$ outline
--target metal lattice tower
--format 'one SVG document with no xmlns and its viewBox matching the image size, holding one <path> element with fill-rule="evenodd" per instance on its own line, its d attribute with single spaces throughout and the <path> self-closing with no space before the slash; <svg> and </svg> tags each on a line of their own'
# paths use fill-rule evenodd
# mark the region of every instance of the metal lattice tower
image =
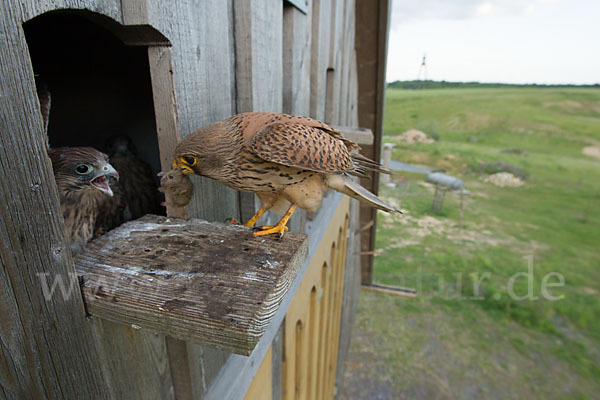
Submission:
<svg viewBox="0 0 600 400">
<path fill-rule="evenodd" d="M 424 54 L 422 58 L 422 61 L 420 66 L 417 80 L 419 81 L 423 80 L 423 87 L 425 87 L 427 80 L 427 71 L 426 54 Z M 423 75 L 423 79 L 421 79 L 422 74 Z"/>
</svg>

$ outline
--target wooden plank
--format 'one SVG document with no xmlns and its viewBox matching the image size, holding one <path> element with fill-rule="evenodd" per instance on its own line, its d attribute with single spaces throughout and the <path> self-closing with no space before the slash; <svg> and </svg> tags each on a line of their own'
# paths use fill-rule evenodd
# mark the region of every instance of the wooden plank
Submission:
<svg viewBox="0 0 600 400">
<path fill-rule="evenodd" d="M 329 62 L 330 36 L 331 12 L 331 0 L 314 0 L 312 6 L 312 22 L 311 45 L 311 65 L 310 88 L 310 116 L 314 118 L 322 121 L 325 117 L 326 80 L 327 70 Z"/>
<path fill-rule="evenodd" d="M 328 270 L 327 288 L 326 319 L 326 326 L 324 338 L 325 343 L 324 352 L 324 359 L 322 368 L 323 372 L 324 380 L 323 394 L 325 399 L 330 398 L 328 397 L 330 382 L 332 381 L 329 366 L 333 350 L 335 341 L 333 336 L 334 322 L 334 311 L 335 295 L 336 279 L 335 281 L 338 266 L 336 262 L 337 254 L 334 247 L 330 248 L 331 255 L 328 262 L 330 266 Z M 334 237 L 337 237 L 337 230 L 333 233 Z"/>
<path fill-rule="evenodd" d="M 242 354 L 250 354 L 264 332 L 304 261 L 307 251 L 306 236 L 293 233 L 288 234 L 283 241 L 272 238 L 257 239 L 252 237 L 250 228 L 193 220 L 188 221 L 148 215 L 140 219 L 124 224 L 88 244 L 85 251 L 75 257 L 76 268 L 81 280 L 88 311 L 93 315 L 113 321 L 137 326 L 184 340 L 207 344 Z"/>
<path fill-rule="evenodd" d="M 312 8 L 311 4 L 307 4 L 306 13 L 303 13 L 294 7 L 288 6 L 283 8 L 283 19 L 282 90 L 282 112 L 294 115 L 310 116 L 310 86 L 306 83 L 310 81 L 311 65 L 311 16 Z M 291 231 L 303 233 L 305 228 L 306 220 L 306 212 L 302 210 L 297 210 L 288 224 Z M 269 223 L 275 222 L 273 218 L 269 218 Z"/>
<path fill-rule="evenodd" d="M 284 322 L 285 330 L 284 328 L 283 361 L 283 371 L 282 376 L 283 382 L 282 399 L 288 400 L 295 398 L 295 386 L 296 364 L 296 353 L 295 348 L 296 344 L 295 335 L 295 326 L 289 322 L 293 319 L 286 316 Z"/>
<path fill-rule="evenodd" d="M 148 9 L 148 0 L 121 0 L 121 4 L 123 20 L 123 24 L 128 25 L 137 25 L 148 24 L 149 20 Z"/>
<path fill-rule="evenodd" d="M 181 400 L 189 400 L 194 398 L 193 392 L 192 381 L 189 364 L 186 342 L 172 337 L 167 336 L 165 339 L 170 366 L 170 370 L 172 378 L 173 387 L 173 391 L 176 399 Z"/>
<path fill-rule="evenodd" d="M 172 75 L 177 114 L 177 122 L 180 138 L 209 123 L 223 119 L 235 114 L 235 74 L 234 67 L 232 9 L 231 0 L 205 0 L 200 8 L 189 0 L 177 2 L 166 2 L 152 1 L 148 2 L 149 23 L 165 35 L 172 44 Z M 232 217 L 239 219 L 239 202 L 238 193 L 208 178 L 192 177 L 195 188 L 193 200 L 187 207 L 188 214 L 193 217 L 219 222 Z M 172 152 L 165 148 L 161 153 L 171 163 Z M 172 98 L 169 92 L 160 99 L 168 104 Z"/>
<path fill-rule="evenodd" d="M 351 58 L 354 54 L 354 38 L 353 34 L 354 28 L 353 24 L 354 6 L 354 0 L 346 0 L 343 7 L 344 11 L 343 22 L 341 58 L 341 68 L 340 73 L 341 77 L 340 92 L 338 93 L 340 104 L 337 117 L 338 124 L 348 125 L 348 110 L 350 78 Z"/>
<path fill-rule="evenodd" d="M 282 112 L 295 115 L 309 116 L 310 112 L 310 86 L 305 83 L 310 82 L 311 70 L 311 9 L 310 5 L 306 15 L 293 7 L 285 7 L 283 18 L 283 49 Z"/>
<path fill-rule="evenodd" d="M 302 400 L 306 397 L 305 388 L 306 390 L 306 373 L 305 375 L 306 363 L 305 353 L 307 346 L 307 330 L 305 318 L 301 318 L 296 320 L 294 325 L 295 329 L 294 337 L 295 369 L 294 379 L 293 394 L 288 392 L 291 398 Z"/>
<path fill-rule="evenodd" d="M 108 17 L 118 23 L 123 23 L 122 16 L 121 0 L 79 0 L 75 1 L 69 0 L 26 0 L 15 4 L 11 4 L 10 7 L 21 12 L 22 22 L 29 20 L 37 16 L 47 12 L 66 9 L 83 11 L 89 14 L 89 11 Z"/>
<path fill-rule="evenodd" d="M 272 399 L 283 399 L 283 348 L 284 328 L 285 324 L 281 324 L 280 328 L 274 338 L 271 346 L 272 356 Z"/>
<path fill-rule="evenodd" d="M 26 15 L 22 7 L 33 8 L 32 2 L 0 2 L 0 77 L 0 132 L 0 243 L 0 344 L 0 397 L 11 399 L 28 398 L 107 398 L 111 396 L 86 319 L 83 302 L 77 289 L 77 281 L 63 224 L 50 161 L 46 154 L 46 141 L 27 47 L 21 26 Z M 49 290 L 60 282 L 54 293 Z"/>
<path fill-rule="evenodd" d="M 343 276 L 343 261 L 345 230 L 345 218 L 348 210 L 346 206 L 340 208 L 327 230 L 327 234 L 318 246 L 318 250 L 310 262 L 309 268 L 286 314 L 286 327 L 284 335 L 284 369 L 285 385 L 284 398 L 309 399 L 329 398 L 334 389 L 339 331 L 335 324 L 339 325 L 341 300 L 336 299 L 336 292 L 341 296 Z"/>
<path fill-rule="evenodd" d="M 342 387 L 344 379 L 345 361 L 349 350 L 355 316 L 359 298 L 361 277 L 360 272 L 360 257 L 358 253 L 358 249 L 360 245 L 360 231 L 358 209 L 359 211 L 359 204 L 357 200 L 352 199 L 350 202 L 349 213 L 349 218 L 348 235 L 346 253 L 346 263 L 344 277 L 344 289 L 342 297 L 342 306 L 340 327 L 339 344 L 336 378 L 336 387 Z"/>
<path fill-rule="evenodd" d="M 199 399 L 203 398 L 210 384 L 215 378 L 219 371 L 215 366 L 222 366 L 226 361 L 229 356 L 229 353 L 220 349 L 209 346 L 201 345 L 194 343 L 186 343 L 186 347 L 188 353 L 187 357 L 190 370 L 190 374 L 193 378 L 191 385 L 194 399 Z"/>
<path fill-rule="evenodd" d="M 249 400 L 273 400 L 272 392 L 268 389 L 272 387 L 272 363 L 273 359 L 272 354 L 272 348 L 269 348 L 254 378 L 254 379 L 247 392 L 244 399 Z"/>
<path fill-rule="evenodd" d="M 255 0 L 251 2 L 244 0 L 233 0 L 233 18 L 235 26 L 235 39 L 234 43 L 235 53 L 236 99 L 238 113 L 250 111 L 266 111 L 281 112 L 282 106 L 282 79 L 283 71 L 282 60 L 283 2 L 279 0 Z M 240 219 L 246 221 L 251 218 L 259 207 L 258 201 L 255 195 L 251 193 L 239 193 Z M 263 217 L 263 221 L 269 216 Z"/>
<path fill-rule="evenodd" d="M 175 399 L 166 345 L 164 336 L 108 321 L 92 318 L 90 322 L 93 326 L 93 336 L 102 361 L 102 367 L 112 390 L 113 398 L 129 398 L 140 395 L 147 399 Z"/>
<path fill-rule="evenodd" d="M 376 160 L 380 159 L 383 118 L 383 113 L 385 82 L 385 67 L 387 55 L 387 43 L 390 0 L 378 0 L 375 4 L 364 2 L 356 2 L 356 40 L 358 87 L 358 110 L 359 126 L 369 128 L 373 131 L 375 140 L 372 146 L 364 146 L 360 153 L 370 158 Z M 363 255 L 362 260 L 362 283 L 371 283 L 372 277 L 373 255 Z M 363 233 L 361 237 L 361 251 L 366 252 L 374 249 L 376 225 L 372 230 Z M 361 222 L 365 223 L 376 218 L 376 210 L 372 208 L 361 206 Z M 374 175 L 371 180 L 362 180 L 362 184 L 373 193 L 378 194 L 379 179 Z"/>
<path fill-rule="evenodd" d="M 174 89 L 178 115 L 177 123 L 181 137 L 209 123 L 229 117 L 236 113 L 235 94 L 235 60 L 233 27 L 233 9 L 232 0 L 204 0 L 201 6 L 190 0 L 173 2 L 148 1 L 149 23 L 164 34 L 172 44 L 172 54 Z M 195 195 L 187 210 L 189 216 L 214 221 L 222 221 L 227 218 L 240 218 L 238 193 L 213 180 L 194 176 Z M 228 356 L 214 357 L 210 347 L 194 344 L 178 343 L 180 347 L 191 353 L 186 356 L 187 361 L 176 362 L 177 370 L 172 371 L 174 378 L 180 374 L 184 377 L 182 385 L 176 385 L 177 392 L 196 394 L 204 392 L 220 369 Z M 170 358 L 178 360 L 176 355 Z"/>
<path fill-rule="evenodd" d="M 282 61 L 283 3 L 279 0 L 255 0 L 251 2 L 244 0 L 234 0 L 234 6 L 236 75 L 237 112 L 256 111 L 264 111 L 281 112 L 282 104 Z"/>
<path fill-rule="evenodd" d="M 250 357 L 246 357 L 235 354 L 230 355 L 226 363 L 205 395 L 205 400 L 241 399 L 250 385 L 253 377 L 264 355 L 270 346 L 291 306 L 292 302 L 301 289 L 307 275 L 313 271 L 310 267 L 315 261 L 320 259 L 323 251 L 322 245 L 325 238 L 330 238 L 332 221 L 337 221 L 340 212 L 347 209 L 348 198 L 336 192 L 331 192 L 325 199 L 314 221 L 307 222 L 307 230 L 309 245 L 309 256 L 293 284 L 281 304 L 269 327 Z"/>
<path fill-rule="evenodd" d="M 326 345 L 327 341 L 328 312 L 329 297 L 329 288 L 330 272 L 331 266 L 327 263 L 323 263 L 321 270 L 321 278 L 320 283 L 321 297 L 320 312 L 319 337 L 318 352 L 319 356 L 317 370 L 317 398 L 322 398 L 326 387 L 326 375 L 325 371 L 326 357 L 326 353 L 327 349 Z"/>
<path fill-rule="evenodd" d="M 329 49 L 328 53 L 329 58 L 327 68 L 326 83 L 325 118 L 325 122 L 332 124 L 340 124 L 338 117 L 341 99 L 338 97 L 340 89 L 342 76 L 342 61 L 341 57 L 343 44 L 341 41 L 343 36 L 343 24 L 344 0 L 331 0 L 330 22 L 329 29 L 330 27 Z"/>
<path fill-rule="evenodd" d="M 172 57 L 171 48 L 160 46 L 148 47 L 148 56 L 150 71 L 158 141 L 161 167 L 163 171 L 170 171 L 173 159 L 173 155 L 175 148 L 180 140 L 179 136 L 177 116 L 177 106 L 174 89 Z M 187 214 L 185 207 L 175 207 L 171 205 L 167 207 L 167 212 L 171 217 L 184 218 Z M 172 204 L 168 197 L 170 193 L 165 193 L 167 204 Z"/>
<path fill-rule="evenodd" d="M 344 280 L 346 261 L 346 256 L 349 220 L 349 216 L 346 215 L 343 228 L 340 230 L 338 240 L 339 247 L 337 250 L 338 273 L 336 277 L 336 289 L 334 309 L 334 329 L 332 339 L 336 344 L 329 365 L 329 372 L 332 382 L 330 396 L 334 397 L 336 390 L 336 380 L 338 357 L 340 346 L 339 346 L 342 311 L 342 305 L 344 286 Z"/>
<path fill-rule="evenodd" d="M 172 398 L 173 394 L 164 337 L 160 338 L 148 332 L 141 332 L 129 327 L 113 324 L 107 321 L 91 318 L 88 324 L 91 330 L 90 334 L 95 340 L 94 347 L 102 361 L 102 369 L 111 391 L 113 397 L 130 397 L 134 394 L 146 398 L 157 396 L 161 398 Z M 118 15 L 114 15 L 115 6 L 111 1 L 79 2 L 75 5 L 58 1 L 51 5 L 46 2 L 39 2 L 37 11 L 68 8 L 81 8 L 79 15 L 104 28 L 108 29 L 127 44 L 134 42 L 145 45 L 155 43 L 158 37 L 162 43 L 169 42 L 164 37 L 150 27 L 127 27 L 120 24 L 121 12 L 121 3 L 117 5 Z M 96 10 L 96 14 L 89 13 L 90 9 Z M 108 11 L 108 16 L 102 15 Z"/>
<path fill-rule="evenodd" d="M 306 373 L 306 385 L 305 394 L 307 399 L 314 399 L 316 394 L 317 368 L 318 353 L 317 352 L 318 347 L 317 343 L 320 323 L 319 318 L 318 291 L 315 284 L 311 290 L 310 295 L 307 321 L 308 327 L 307 326 L 308 342 L 306 352 L 305 375 Z"/>
<path fill-rule="evenodd" d="M 335 116 L 335 103 L 338 101 L 335 97 L 336 92 L 335 90 L 336 76 L 336 72 L 334 68 L 327 68 L 326 77 L 325 103 L 324 122 L 328 124 L 333 124 Z"/>
</svg>

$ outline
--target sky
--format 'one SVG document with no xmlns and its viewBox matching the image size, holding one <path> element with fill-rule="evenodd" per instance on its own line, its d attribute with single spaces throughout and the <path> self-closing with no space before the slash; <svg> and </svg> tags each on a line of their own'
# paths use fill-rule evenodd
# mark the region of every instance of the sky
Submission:
<svg viewBox="0 0 600 400">
<path fill-rule="evenodd" d="M 392 10 L 388 52 L 387 81 L 418 79 L 423 56 L 426 55 L 427 79 L 433 80 L 552 84 L 566 83 L 579 84 L 589 84 L 600 83 L 600 0 L 392 0 Z"/>
</svg>

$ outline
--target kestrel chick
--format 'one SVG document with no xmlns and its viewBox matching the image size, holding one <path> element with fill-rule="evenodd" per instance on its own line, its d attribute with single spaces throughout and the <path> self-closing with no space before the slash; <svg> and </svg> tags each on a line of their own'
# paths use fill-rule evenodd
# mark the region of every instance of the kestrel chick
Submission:
<svg viewBox="0 0 600 400">
<path fill-rule="evenodd" d="M 176 148 L 174 166 L 180 168 L 186 173 L 192 173 L 212 178 L 236 190 L 256 193 L 261 201 L 261 209 L 244 225 L 253 226 L 263 213 L 283 198 L 291 204 L 277 225 L 263 228 L 253 235 L 258 236 L 274 233 L 281 235 L 287 230 L 286 224 L 297 207 L 312 211 L 316 210 L 320 204 L 325 191 L 330 188 L 350 196 L 381 210 L 400 212 L 352 180 L 349 175 L 363 176 L 367 170 L 383 171 L 378 163 L 351 151 L 360 147 L 326 124 L 310 118 L 275 113 L 252 112 L 236 115 L 225 120 L 208 125 L 188 135 Z"/>
<path fill-rule="evenodd" d="M 106 155 L 90 147 L 74 147 L 72 148 L 58 148 L 49 150 L 48 154 L 51 159 L 55 178 L 60 198 L 61 211 L 63 215 L 66 229 L 72 249 L 75 250 L 86 243 L 92 238 L 95 223 L 99 213 L 99 205 L 106 196 L 113 196 L 113 192 L 109 184 L 109 178 L 118 179 L 118 173 L 109 163 Z"/>
</svg>

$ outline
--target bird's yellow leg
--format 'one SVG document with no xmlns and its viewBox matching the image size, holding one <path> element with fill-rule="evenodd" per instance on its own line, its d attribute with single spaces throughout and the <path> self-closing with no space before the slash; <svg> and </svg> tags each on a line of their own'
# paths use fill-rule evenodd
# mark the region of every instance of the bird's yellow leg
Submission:
<svg viewBox="0 0 600 400">
<path fill-rule="evenodd" d="M 267 208 L 265 208 L 261 207 L 252 218 L 245 223 L 244 226 L 250 227 L 254 227 L 255 224 L 258 220 L 267 210 Z"/>
<path fill-rule="evenodd" d="M 262 228 L 262 230 L 253 233 L 254 237 L 261 236 L 271 234 L 279 234 L 281 238 L 288 229 L 286 225 L 288 221 L 296 209 L 296 205 L 292 204 L 278 223 L 274 226 L 267 226 Z"/>
</svg>

